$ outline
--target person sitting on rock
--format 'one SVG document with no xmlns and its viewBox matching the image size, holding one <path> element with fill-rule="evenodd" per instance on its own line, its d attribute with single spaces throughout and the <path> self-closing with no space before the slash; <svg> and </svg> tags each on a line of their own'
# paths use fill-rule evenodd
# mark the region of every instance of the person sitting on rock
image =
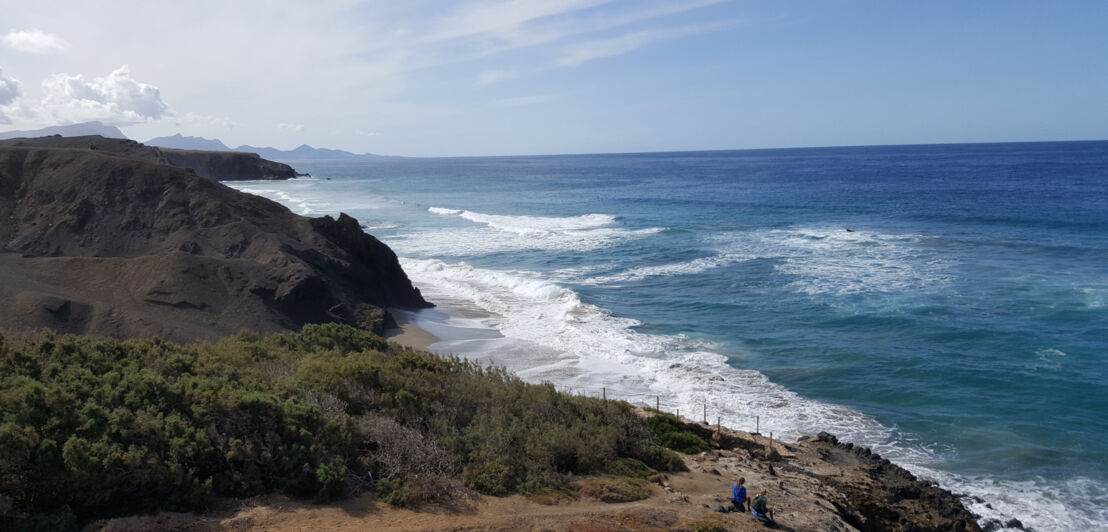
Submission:
<svg viewBox="0 0 1108 532">
<path fill-rule="evenodd" d="M 761 489 L 756 497 L 751 501 L 751 513 L 757 518 L 771 522 L 774 520 L 773 515 L 773 511 L 767 505 L 768 501 L 765 493 L 765 489 Z"/>
<path fill-rule="evenodd" d="M 730 510 L 733 511 L 745 512 L 746 510 L 747 491 L 744 485 L 746 478 L 740 477 L 737 483 L 732 485 L 732 489 L 731 502 L 732 506 Z"/>
</svg>

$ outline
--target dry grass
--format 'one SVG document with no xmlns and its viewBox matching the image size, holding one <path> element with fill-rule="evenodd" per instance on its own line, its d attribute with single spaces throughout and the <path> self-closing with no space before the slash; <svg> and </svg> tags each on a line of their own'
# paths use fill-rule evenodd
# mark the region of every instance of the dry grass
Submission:
<svg viewBox="0 0 1108 532">
<path fill-rule="evenodd" d="M 581 495 L 599 500 L 608 503 L 631 502 L 645 499 L 650 496 L 650 490 L 647 484 L 642 480 L 624 477 L 594 477 L 580 481 L 578 490 Z"/>
</svg>

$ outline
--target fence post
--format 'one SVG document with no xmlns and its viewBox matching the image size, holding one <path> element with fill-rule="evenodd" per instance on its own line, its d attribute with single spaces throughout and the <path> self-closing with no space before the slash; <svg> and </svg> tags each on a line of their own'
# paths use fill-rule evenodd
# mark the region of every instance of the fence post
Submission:
<svg viewBox="0 0 1108 532">
<path fill-rule="evenodd" d="M 606 387 L 602 387 L 602 396 L 603 400 L 606 400 Z"/>
<path fill-rule="evenodd" d="M 706 404 L 707 403 L 703 404 L 703 423 L 706 424 L 708 423 L 706 413 Z"/>
<path fill-rule="evenodd" d="M 720 437 L 722 436 L 721 431 L 721 417 L 717 417 L 717 433 Z"/>
<path fill-rule="evenodd" d="M 660 413 L 660 396 L 656 396 L 656 411 L 657 409 Z"/>
<path fill-rule="evenodd" d="M 760 433 L 760 416 L 756 416 L 756 429 L 755 433 L 758 434 Z"/>
</svg>

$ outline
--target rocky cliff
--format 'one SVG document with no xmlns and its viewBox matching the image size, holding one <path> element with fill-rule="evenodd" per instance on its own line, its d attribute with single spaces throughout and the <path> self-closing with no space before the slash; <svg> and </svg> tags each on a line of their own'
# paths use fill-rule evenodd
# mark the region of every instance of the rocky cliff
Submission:
<svg viewBox="0 0 1108 532">
<path fill-rule="evenodd" d="M 241 193 L 189 170 L 169 165 L 163 152 L 130 141 L 106 142 L 86 139 L 77 147 L 56 147 L 69 139 L 54 138 L 0 142 L 0 280 L 0 332 L 7 333 L 45 327 L 61 331 L 126 337 L 155 335 L 174 340 L 213 339 L 247 328 L 262 331 L 293 330 L 306 323 L 335 321 L 378 330 L 390 324 L 385 307 L 429 307 L 402 271 L 394 253 L 376 238 L 364 233 L 352 217 L 306 219 L 269 200 Z"/>
<path fill-rule="evenodd" d="M 220 151 L 181 150 L 165 148 L 159 148 L 167 161 L 174 166 L 193 169 L 199 176 L 223 181 L 232 180 L 279 180 L 297 177 L 296 171 L 288 165 L 264 159 L 255 153 Z"/>
<path fill-rule="evenodd" d="M 172 149 L 149 146 L 127 139 L 108 138 L 93 135 L 72 137 L 53 136 L 34 138 L 17 138 L 0 142 L 0 146 L 65 148 L 94 151 L 191 169 L 199 176 L 221 181 L 248 180 L 279 180 L 297 177 L 297 172 L 289 165 L 264 159 L 257 154 L 240 152 Z"/>
</svg>

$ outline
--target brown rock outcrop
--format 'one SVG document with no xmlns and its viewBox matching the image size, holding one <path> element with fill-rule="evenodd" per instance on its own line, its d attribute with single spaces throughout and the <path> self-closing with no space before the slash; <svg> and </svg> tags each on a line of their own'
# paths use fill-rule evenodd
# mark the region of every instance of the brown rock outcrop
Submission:
<svg viewBox="0 0 1108 532">
<path fill-rule="evenodd" d="M 782 512 L 791 509 L 795 516 L 806 516 L 807 529 L 826 529 L 892 532 L 978 532 L 982 530 L 975 518 L 955 495 L 932 482 L 924 480 L 866 448 L 847 443 L 840 443 L 836 437 L 827 433 L 801 439 L 794 444 L 768 440 L 765 436 L 725 428 L 717 433 L 716 426 L 686 421 L 685 426 L 731 458 L 733 469 L 744 470 L 752 485 L 769 486 L 770 498 Z M 811 520 L 822 520 L 820 525 L 813 525 Z M 822 515 L 828 510 L 834 513 L 830 516 Z"/>
<path fill-rule="evenodd" d="M 281 180 L 297 177 L 295 170 L 288 165 L 263 159 L 258 154 L 242 152 L 185 150 L 162 148 L 155 148 L 160 150 L 170 164 L 180 167 L 193 169 L 199 176 L 223 181 L 232 180 Z"/>
<path fill-rule="evenodd" d="M 393 251 L 365 232 L 348 216 L 307 219 L 274 202 L 240 192 L 167 163 L 162 152 L 131 141 L 91 144 L 86 139 L 79 148 L 50 147 L 73 138 L 44 138 L 0 142 L 0 281 L 0 332 L 7 333 L 45 327 L 65 332 L 100 334 L 120 337 L 156 335 L 175 340 L 213 339 L 247 328 L 268 332 L 295 329 L 306 323 L 335 321 L 380 330 L 391 322 L 384 307 L 429 307 L 401 269 Z"/>
<path fill-rule="evenodd" d="M 253 180 L 281 180 L 297 177 L 297 172 L 289 165 L 264 159 L 255 153 L 224 151 L 182 150 L 147 146 L 132 140 L 91 136 L 68 137 L 53 136 L 34 138 L 19 138 L 0 141 L 0 146 L 81 149 L 170 165 L 193 170 L 199 176 L 220 181 Z"/>
</svg>

